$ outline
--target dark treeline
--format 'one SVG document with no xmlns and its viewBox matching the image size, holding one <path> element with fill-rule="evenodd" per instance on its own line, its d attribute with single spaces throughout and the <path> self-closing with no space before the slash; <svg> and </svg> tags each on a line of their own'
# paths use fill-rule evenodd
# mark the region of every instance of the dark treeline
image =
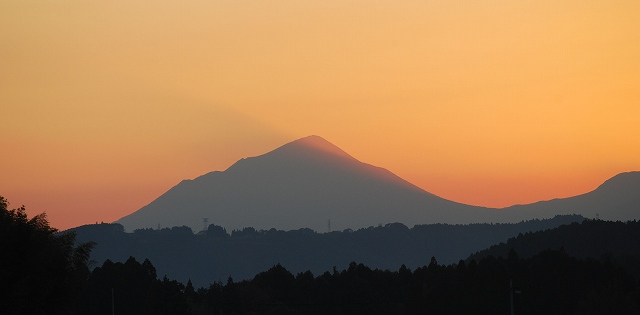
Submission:
<svg viewBox="0 0 640 315">
<path fill-rule="evenodd" d="M 285 231 L 277 230 L 257 230 L 250 228 L 228 232 L 221 227 L 211 224 L 207 229 L 196 234 L 188 227 L 179 227 L 156 229 L 140 229 L 127 234 L 120 224 L 100 224 L 83 226 L 73 229 L 80 241 L 95 241 L 97 245 L 92 253 L 92 259 L 100 262 L 110 259 L 114 261 L 126 261 L 130 256 L 149 258 L 160 273 L 184 282 L 191 278 L 195 286 L 205 286 L 214 281 L 222 281 L 230 276 L 237 280 L 250 279 L 257 273 L 279 263 L 287 267 L 293 274 L 309 270 L 318 274 L 335 267 L 344 268 L 352 261 L 357 261 L 373 268 L 384 269 L 393 269 L 403 264 L 410 268 L 416 268 L 428 262 L 431 256 L 436 256 L 441 263 L 450 264 L 467 257 L 473 253 L 522 233 L 547 229 L 584 220 L 581 216 L 573 215 L 544 220 L 534 220 L 512 224 L 488 224 L 453 225 L 443 224 L 417 225 L 412 228 L 396 223 L 360 229 L 319 233 L 309 229 Z"/>
<path fill-rule="evenodd" d="M 351 263 L 347 269 L 328 272 L 315 276 L 310 272 L 294 274 L 278 264 L 248 280 L 235 282 L 230 277 L 225 283 L 215 282 L 208 287 L 195 290 L 190 283 L 186 285 L 166 279 L 157 280 L 154 268 L 147 259 L 141 264 L 131 257 L 124 263 L 105 262 L 102 267 L 96 268 L 89 279 L 88 289 L 83 293 L 79 309 L 80 313 L 111 314 L 112 288 L 116 313 L 139 314 L 510 314 L 510 283 L 514 283 L 514 310 L 516 314 L 638 314 L 640 310 L 640 283 L 620 268 L 593 260 L 579 260 L 557 250 L 546 250 L 527 259 L 519 258 L 514 250 L 506 258 L 489 256 L 481 260 L 441 266 L 433 257 L 429 264 L 412 271 L 403 265 L 396 271 L 372 269 L 362 264 Z"/>
<path fill-rule="evenodd" d="M 618 222 L 598 220 L 585 220 L 580 223 L 570 223 L 551 230 L 524 233 L 510 239 L 505 243 L 501 243 L 471 255 L 467 260 L 477 260 L 490 255 L 495 257 L 504 256 L 512 249 L 516 250 L 522 257 L 530 257 L 546 249 L 561 249 L 572 257 L 596 259 L 605 262 L 609 262 L 621 267 L 634 276 L 640 278 L 640 221 Z"/>
<path fill-rule="evenodd" d="M 161 279 L 157 277 L 155 268 L 149 260 L 145 260 L 141 263 L 131 256 L 127 261 L 114 263 L 108 259 L 101 267 L 95 268 L 88 279 L 85 289 L 78 296 L 78 314 L 112 314 L 112 310 L 117 314 L 192 314 L 191 308 L 186 299 L 194 294 L 193 286 L 188 282 L 188 287 L 177 281 L 169 280 L 166 276 Z"/>
<path fill-rule="evenodd" d="M 109 260 L 90 271 L 88 259 L 93 243 L 78 243 L 73 232 L 61 233 L 50 227 L 43 214 L 27 219 L 24 207 L 10 210 L 5 199 L 0 197 L 0 281 L 3 292 L 0 296 L 0 314 L 147 314 L 434 314 L 509 314 L 512 294 L 515 314 L 640 314 L 640 280 L 610 260 L 571 257 L 564 249 L 544 250 L 535 254 L 520 257 L 516 250 L 510 250 L 504 255 L 491 255 L 450 264 L 439 264 L 435 257 L 425 260 L 421 266 L 414 269 L 401 265 L 395 268 L 370 268 L 366 264 L 353 262 L 343 269 L 333 268 L 317 274 L 310 272 L 291 272 L 282 264 L 274 264 L 246 280 L 234 281 L 232 277 L 196 289 L 190 281 L 182 282 L 159 276 L 156 268 L 148 258 L 140 262 L 131 256 L 122 263 Z M 571 226 L 590 230 L 593 234 L 610 233 L 595 221 Z M 610 242 L 637 234 L 638 225 L 634 222 L 623 224 L 625 230 Z M 189 230 L 177 228 L 159 232 L 141 231 L 137 233 L 181 234 L 186 238 L 195 237 Z M 210 238 L 232 238 L 215 226 L 210 229 Z M 638 247 L 625 247 L 628 255 L 638 255 Z M 543 238 L 558 228 L 538 235 Z M 186 263 L 181 266 L 187 270 L 191 266 Z"/>
<path fill-rule="evenodd" d="M 4 197 L 0 196 L 0 314 L 66 314 L 73 313 L 76 309 L 78 295 L 83 291 L 90 273 L 88 266 L 90 253 L 93 243 L 78 244 L 73 233 L 58 235 L 56 229 L 50 227 L 44 214 L 37 215 L 29 219 L 24 208 L 8 209 L 9 203 Z"/>
</svg>

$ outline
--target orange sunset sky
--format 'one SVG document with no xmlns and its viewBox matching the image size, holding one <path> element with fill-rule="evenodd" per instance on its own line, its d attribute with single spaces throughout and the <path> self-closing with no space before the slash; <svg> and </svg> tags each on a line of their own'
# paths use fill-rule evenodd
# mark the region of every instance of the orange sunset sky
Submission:
<svg viewBox="0 0 640 315">
<path fill-rule="evenodd" d="M 62 229 L 98 221 L 111 222 L 144 206 L 183 179 L 190 179 L 214 170 L 223 170 L 240 158 L 259 155 L 295 139 L 316 133 L 364 162 L 380 166 L 441 197 L 468 204 L 500 207 L 586 193 L 619 172 L 640 170 L 640 0 L 407 1 L 387 0 L 270 1 L 214 0 L 189 1 L 125 0 L 97 1 L 51 1 L 9 0 L 0 2 L 0 160 L 0 193 L 15 207 L 25 204 L 30 215 L 46 211 L 52 226 Z"/>
</svg>

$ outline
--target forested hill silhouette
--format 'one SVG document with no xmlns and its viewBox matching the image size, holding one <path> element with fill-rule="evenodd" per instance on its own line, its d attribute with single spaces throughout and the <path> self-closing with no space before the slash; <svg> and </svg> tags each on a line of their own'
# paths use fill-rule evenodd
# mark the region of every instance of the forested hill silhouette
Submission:
<svg viewBox="0 0 640 315">
<path fill-rule="evenodd" d="M 329 219 L 333 229 L 360 228 L 393 222 L 398 222 L 409 225 L 432 223 L 469 223 L 493 221 L 496 210 L 465 205 L 440 198 L 419 188 L 384 169 L 360 162 L 339 148 L 318 136 L 311 136 L 291 142 L 264 155 L 240 160 L 223 172 L 217 171 L 209 173 L 192 180 L 184 180 L 148 205 L 116 222 L 121 224 L 129 231 L 140 228 L 183 225 L 199 228 L 204 217 L 230 230 L 251 226 L 257 229 L 268 229 L 273 228 L 285 230 L 308 228 L 318 231 L 327 231 Z"/>
<path fill-rule="evenodd" d="M 270 229 L 293 230 L 301 228 L 310 228 L 316 231 L 325 231 L 330 228 L 342 230 L 348 228 L 355 229 L 393 222 L 398 222 L 407 225 L 438 223 L 459 224 L 501 222 L 516 222 L 538 218 L 550 218 L 558 214 L 580 214 L 590 218 L 600 217 L 609 220 L 628 220 L 640 218 L 640 172 L 625 173 L 615 176 L 590 193 L 578 196 L 498 209 L 471 206 L 444 199 L 425 191 L 384 169 L 361 162 L 321 137 L 309 136 L 284 145 L 264 155 L 240 160 L 226 170 L 208 173 L 193 180 L 184 180 L 148 205 L 117 221 L 129 231 L 140 228 L 186 225 L 193 228 L 200 227 L 203 217 L 230 230 L 251 226 L 257 229 Z"/>
<path fill-rule="evenodd" d="M 573 257 L 584 259 L 602 260 L 625 268 L 630 273 L 640 279 L 640 221 L 617 222 L 600 220 L 585 220 L 580 223 L 576 222 L 551 229 L 520 234 L 516 237 L 510 238 L 507 242 L 494 245 L 487 249 L 478 252 L 470 256 L 467 260 L 480 260 L 489 256 L 500 257 L 507 257 L 509 250 L 514 250 L 522 257 L 527 258 L 547 249 L 560 250 Z"/>
<path fill-rule="evenodd" d="M 412 269 L 427 264 L 433 255 L 442 263 L 455 263 L 473 253 L 504 241 L 521 233 L 549 229 L 564 224 L 582 221 L 583 217 L 575 216 L 560 216 L 546 220 L 534 220 L 512 224 L 487 224 L 453 225 L 441 224 L 417 225 L 412 228 L 396 223 L 356 230 L 336 231 L 328 233 L 317 233 L 309 229 L 283 231 L 274 229 L 264 230 L 246 228 L 228 233 L 221 226 L 209 225 L 207 230 L 196 234 L 188 227 L 179 227 L 156 229 L 141 229 L 126 234 L 121 224 L 100 224 L 83 226 L 72 229 L 80 242 L 92 241 L 96 242 L 91 258 L 100 264 L 107 259 L 114 261 L 126 261 L 130 256 L 152 260 L 159 274 L 184 282 L 191 278 L 195 286 L 206 286 L 214 281 L 223 280 L 230 276 L 237 280 L 247 279 L 277 263 L 283 264 L 293 272 L 303 272 L 309 270 L 316 274 L 331 270 L 335 266 L 342 269 L 354 260 L 375 268 L 394 270 L 403 264 Z"/>
<path fill-rule="evenodd" d="M 223 228 L 214 225 L 195 236 L 188 227 L 138 230 L 126 234 L 121 224 L 96 224 L 62 232 L 50 226 L 44 213 L 28 218 L 25 207 L 9 209 L 9 202 L 0 195 L 0 282 L 2 286 L 0 308 L 4 314 L 356 314 L 503 314 L 510 312 L 518 314 L 640 314 L 640 282 L 627 271 L 639 269 L 638 251 L 639 223 L 635 221 L 626 223 L 589 220 L 545 232 L 524 234 L 528 244 L 560 239 L 571 247 L 576 244 L 591 257 L 599 249 L 608 251 L 601 262 L 590 258 L 579 259 L 570 256 L 565 249 L 545 250 L 532 256 L 527 247 L 523 259 L 512 249 L 504 256 L 492 256 L 445 265 L 429 254 L 438 252 L 436 247 L 454 249 L 504 234 L 512 234 L 517 230 L 541 228 L 580 217 L 557 217 L 552 220 L 523 222 L 519 224 L 430 225 L 416 226 L 412 229 L 398 223 L 358 230 L 320 234 L 307 229 L 292 231 L 257 231 L 248 228 L 228 235 Z M 325 272 L 295 271 L 284 267 L 297 257 L 314 262 L 317 257 L 335 258 L 348 253 L 357 260 L 357 250 L 388 262 L 394 259 L 416 263 L 410 253 L 417 257 L 418 268 L 398 263 L 389 268 L 371 268 L 355 261 L 337 264 Z M 248 266 L 270 255 L 283 262 L 262 268 L 243 280 L 223 277 L 201 284 L 188 280 L 176 281 L 167 277 L 166 264 L 180 271 L 192 272 L 203 265 L 207 279 L 214 279 L 222 266 Z M 90 262 L 95 242 L 78 243 L 75 232 L 98 241 L 97 247 L 109 247 L 127 251 L 133 248 L 143 249 L 137 255 L 149 250 L 170 258 L 161 262 L 166 266 L 157 269 L 149 258 L 103 259 L 97 265 Z M 282 247 L 295 250 L 283 253 Z M 207 260 L 209 256 L 222 260 Z"/>
</svg>

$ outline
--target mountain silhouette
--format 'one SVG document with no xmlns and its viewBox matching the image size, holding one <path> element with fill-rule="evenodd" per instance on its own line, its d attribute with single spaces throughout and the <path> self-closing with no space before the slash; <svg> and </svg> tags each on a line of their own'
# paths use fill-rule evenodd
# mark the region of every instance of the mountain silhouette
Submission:
<svg viewBox="0 0 640 315">
<path fill-rule="evenodd" d="M 191 180 L 184 180 L 148 205 L 117 221 L 129 231 L 140 228 L 186 226 L 199 230 L 203 219 L 229 230 L 245 228 L 289 230 L 308 228 L 318 231 L 354 229 L 396 222 L 408 225 L 439 223 L 458 224 L 502 222 L 518 222 L 526 220 L 551 218 L 557 215 L 579 214 L 589 218 L 599 217 L 608 220 L 632 220 L 640 217 L 640 172 L 622 173 L 608 180 L 592 192 L 577 196 L 497 209 L 467 205 L 444 199 L 423 190 L 385 169 L 361 162 L 333 144 L 318 136 L 309 136 L 289 143 L 263 155 L 239 160 L 225 171 L 215 171 Z"/>
<path fill-rule="evenodd" d="M 545 218 L 560 214 L 579 214 L 589 218 L 597 218 L 614 221 L 618 220 L 623 221 L 640 219 L 640 172 L 628 172 L 619 174 L 606 181 L 597 188 L 591 192 L 576 196 L 567 198 L 561 198 L 524 205 L 517 205 L 505 208 L 501 210 L 500 221 L 512 222 L 529 219 L 533 213 L 539 218 Z"/>
<path fill-rule="evenodd" d="M 361 162 L 319 136 L 310 136 L 286 144 L 264 155 L 240 160 L 223 172 L 217 171 L 206 174 L 192 180 L 184 180 L 148 205 L 117 221 L 128 230 L 161 226 L 180 226 L 200 227 L 204 218 L 229 230 L 247 228 L 289 230 L 307 227 L 321 232 L 330 229 L 354 229 L 393 222 L 398 222 L 409 225 L 432 223 L 462 223 L 491 222 L 497 210 L 466 205 L 444 199 L 429 193 L 406 181 L 387 170 Z"/>
</svg>

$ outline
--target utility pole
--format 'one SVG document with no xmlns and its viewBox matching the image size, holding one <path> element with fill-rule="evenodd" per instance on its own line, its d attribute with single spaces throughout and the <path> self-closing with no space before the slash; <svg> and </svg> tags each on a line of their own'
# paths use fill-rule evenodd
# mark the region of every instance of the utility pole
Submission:
<svg viewBox="0 0 640 315">
<path fill-rule="evenodd" d="M 510 314 L 513 315 L 514 315 L 514 294 L 518 294 L 522 293 L 520 288 L 519 287 L 515 287 L 514 288 L 512 279 L 511 278 L 509 283 L 510 301 Z"/>
<path fill-rule="evenodd" d="M 112 303 L 111 307 L 112 305 L 112 315 L 116 314 L 115 313 L 114 304 L 114 290 L 112 287 L 111 291 L 112 299 L 111 303 L 112 301 L 111 305 Z"/>
<path fill-rule="evenodd" d="M 513 315 L 514 315 L 514 298 L 513 300 L 514 291 L 513 282 L 511 278 L 509 283 L 510 301 L 510 314 Z"/>
</svg>

